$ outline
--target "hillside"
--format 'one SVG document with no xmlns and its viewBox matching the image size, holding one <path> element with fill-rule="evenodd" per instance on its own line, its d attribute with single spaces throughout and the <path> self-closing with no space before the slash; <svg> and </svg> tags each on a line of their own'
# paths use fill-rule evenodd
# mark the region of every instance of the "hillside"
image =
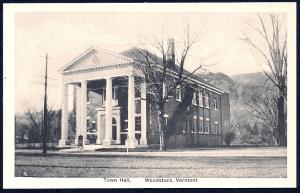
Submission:
<svg viewBox="0 0 300 193">
<path fill-rule="evenodd" d="M 229 77 L 229 76 L 223 73 L 205 74 L 198 74 L 201 78 L 221 89 L 229 91 L 230 97 L 230 102 L 231 122 L 232 128 L 236 134 L 236 138 L 235 143 L 240 144 L 272 144 L 273 142 L 270 136 L 271 135 L 270 131 L 266 131 L 265 127 L 260 120 L 251 115 L 251 109 L 250 104 L 257 104 L 261 99 L 269 94 L 275 94 L 276 90 L 272 88 L 273 86 L 270 80 L 266 82 L 266 77 L 264 73 L 258 73 L 240 74 Z"/>
<path fill-rule="evenodd" d="M 267 86 L 271 86 L 271 81 L 267 80 L 267 79 L 266 75 L 262 72 L 258 72 L 256 73 L 240 74 L 231 76 L 231 79 L 241 84 L 248 84 L 260 86 L 267 85 Z"/>
</svg>

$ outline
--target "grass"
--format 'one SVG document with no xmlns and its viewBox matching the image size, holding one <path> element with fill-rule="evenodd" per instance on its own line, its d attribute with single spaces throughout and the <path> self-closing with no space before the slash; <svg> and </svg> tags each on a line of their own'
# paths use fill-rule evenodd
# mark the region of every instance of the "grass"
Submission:
<svg viewBox="0 0 300 193">
<path fill-rule="evenodd" d="M 16 155 L 16 165 L 15 176 L 22 176 L 45 177 L 129 177 L 180 177 L 215 178 L 221 177 L 225 178 L 238 177 L 272 177 L 270 178 L 287 177 L 287 160 L 285 156 L 279 157 L 232 157 L 228 156 L 224 157 L 184 157 L 180 156 L 176 157 L 122 157 L 76 156 L 54 155 L 45 157 L 40 155 L 29 156 L 23 155 Z"/>
</svg>

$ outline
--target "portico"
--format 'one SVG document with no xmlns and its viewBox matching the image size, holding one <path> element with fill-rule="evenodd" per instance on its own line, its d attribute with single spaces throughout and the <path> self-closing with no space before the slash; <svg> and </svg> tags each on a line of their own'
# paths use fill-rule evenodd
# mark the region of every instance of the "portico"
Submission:
<svg viewBox="0 0 300 193">
<path fill-rule="evenodd" d="M 132 148 L 142 145 L 147 145 L 147 132 L 146 99 L 146 87 L 142 77 L 134 67 L 134 61 L 131 59 L 100 48 L 91 47 L 60 70 L 62 77 L 62 110 L 61 133 L 61 138 L 59 142 L 59 146 L 66 146 L 70 140 L 68 129 L 68 119 L 69 115 L 68 106 L 68 87 L 73 86 L 75 90 L 76 104 L 76 131 L 75 144 L 78 144 L 78 137 L 82 136 L 85 145 L 92 143 L 88 138 L 87 116 L 95 117 L 96 121 L 96 131 L 94 134 L 97 138 L 95 143 L 104 146 L 111 146 L 117 144 Z M 136 127 L 137 118 L 140 119 L 140 127 Z M 97 100 L 91 100 L 90 92 Z M 135 137 L 140 133 L 140 138 Z M 139 103 L 135 102 L 139 99 Z M 139 110 L 137 113 L 137 105 Z"/>
</svg>

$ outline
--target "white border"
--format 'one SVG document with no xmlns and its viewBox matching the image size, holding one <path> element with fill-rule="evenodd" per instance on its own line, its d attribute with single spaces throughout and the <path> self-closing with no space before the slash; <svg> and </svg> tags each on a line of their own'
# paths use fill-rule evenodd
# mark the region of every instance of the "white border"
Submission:
<svg viewBox="0 0 300 193">
<path fill-rule="evenodd" d="M 87 4 L 3 4 L 3 32 L 4 50 L 3 48 L 4 64 L 3 88 L 4 98 L 4 111 L 3 148 L 3 187 L 6 188 L 133 188 L 164 188 L 168 187 L 177 188 L 195 188 L 199 187 L 208 188 L 225 188 L 229 187 L 233 188 L 250 187 L 296 187 L 296 86 L 296 3 L 196 3 L 164 4 L 160 3 L 134 4 L 98 4 L 91 3 Z M 289 63 L 288 68 L 288 137 L 287 160 L 287 178 L 206 178 L 202 178 L 196 183 L 144 183 L 144 178 L 131 178 L 132 183 L 104 183 L 104 178 L 34 178 L 14 177 L 15 172 L 14 169 L 15 160 L 14 153 L 14 69 L 14 26 L 15 22 L 14 17 L 16 12 L 210 12 L 214 13 L 218 12 L 222 13 L 247 12 L 282 12 L 287 13 L 288 33 L 288 59 Z"/>
</svg>

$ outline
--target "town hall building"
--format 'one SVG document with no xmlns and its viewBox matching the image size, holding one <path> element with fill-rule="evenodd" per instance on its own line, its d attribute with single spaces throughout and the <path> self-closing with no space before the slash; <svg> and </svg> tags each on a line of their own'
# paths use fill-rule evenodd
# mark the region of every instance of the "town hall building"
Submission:
<svg viewBox="0 0 300 193">
<path fill-rule="evenodd" d="M 139 62 L 127 52 L 116 53 L 99 47 L 92 46 L 59 70 L 62 76 L 62 104 L 61 137 L 59 141 L 59 146 L 76 145 L 81 142 L 85 145 L 92 144 L 102 147 L 107 147 L 122 146 L 131 148 L 160 145 L 156 110 L 155 105 L 148 100 L 151 96 L 147 89 L 147 84 L 143 78 L 143 75 L 135 65 Z M 168 137 L 168 147 L 191 147 L 220 146 L 224 144 L 224 135 L 230 131 L 230 112 L 229 93 L 210 84 L 199 77 L 193 76 L 189 80 L 198 87 L 194 89 L 192 101 L 188 108 L 183 111 L 184 117 L 177 125 L 174 133 Z M 170 96 L 166 104 L 165 117 L 167 122 L 169 117 L 171 117 L 173 112 L 178 109 L 183 95 L 179 88 L 174 96 Z M 69 115 L 68 104 L 70 103 L 68 95 L 68 89 L 73 86 L 74 109 L 76 124 L 74 132 L 69 125 Z M 174 50 L 174 39 L 170 39 L 169 43 L 172 47 L 170 57 L 175 57 Z M 176 69 L 171 72 L 176 74 Z M 171 58 L 175 62 L 175 59 Z"/>
</svg>

